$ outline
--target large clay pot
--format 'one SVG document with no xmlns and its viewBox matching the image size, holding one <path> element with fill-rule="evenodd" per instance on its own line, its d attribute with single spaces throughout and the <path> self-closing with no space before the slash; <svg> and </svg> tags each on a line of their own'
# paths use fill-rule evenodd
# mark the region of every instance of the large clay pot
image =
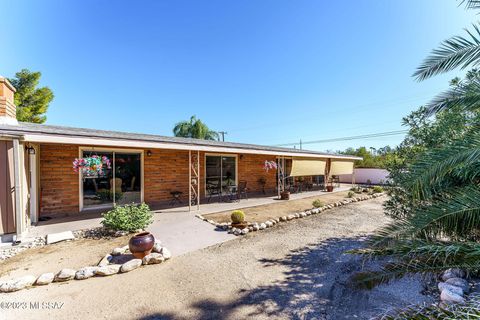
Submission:
<svg viewBox="0 0 480 320">
<path fill-rule="evenodd" d="M 137 234 L 132 237 L 129 242 L 129 249 L 132 254 L 135 258 L 141 259 L 145 256 L 151 253 L 153 247 L 155 242 L 155 238 L 151 233 L 147 232 L 143 232 L 138 234 Z"/>
<path fill-rule="evenodd" d="M 327 192 L 333 192 L 334 187 L 332 185 L 328 185 L 326 186 Z"/>
<path fill-rule="evenodd" d="M 281 200 L 289 200 L 290 198 L 290 192 L 288 191 L 283 191 L 282 193 L 281 191 L 280 197 L 281 195 Z"/>
</svg>

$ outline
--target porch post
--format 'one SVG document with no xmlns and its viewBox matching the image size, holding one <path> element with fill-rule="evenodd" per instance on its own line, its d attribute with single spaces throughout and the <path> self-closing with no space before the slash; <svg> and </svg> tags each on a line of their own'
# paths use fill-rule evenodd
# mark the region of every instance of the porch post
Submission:
<svg viewBox="0 0 480 320">
<path fill-rule="evenodd" d="M 200 180 L 201 175 L 200 164 L 200 153 L 198 149 L 197 151 L 197 211 L 201 210 L 200 209 L 200 197 L 201 199 L 200 192 L 200 184 L 201 178 Z"/>
<path fill-rule="evenodd" d="M 189 161 L 188 165 L 189 177 L 188 183 L 189 193 L 188 201 L 189 205 L 189 211 L 191 211 L 191 193 L 192 189 L 191 178 L 191 169 L 192 165 L 191 160 L 191 150 L 189 150 Z"/>
<path fill-rule="evenodd" d="M 20 174 L 20 145 L 18 139 L 13 139 L 13 149 L 14 183 L 15 207 L 15 215 L 16 237 L 16 242 L 21 241 L 23 229 L 23 223 L 21 202 L 22 192 L 21 193 Z"/>
</svg>

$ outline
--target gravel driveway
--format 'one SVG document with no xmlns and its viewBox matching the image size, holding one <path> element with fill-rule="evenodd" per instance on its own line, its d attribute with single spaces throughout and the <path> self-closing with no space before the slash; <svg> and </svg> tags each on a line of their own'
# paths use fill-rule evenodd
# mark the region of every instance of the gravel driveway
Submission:
<svg viewBox="0 0 480 320">
<path fill-rule="evenodd" d="M 356 256 L 341 254 L 346 250 L 364 245 L 364 236 L 389 221 L 382 213 L 382 197 L 333 209 L 320 214 L 297 220 L 200 250 L 177 257 L 163 264 L 151 266 L 109 278 L 96 278 L 40 287 L 0 296 L 2 302 L 59 302 L 64 304 L 60 310 L 1 310 L 0 317 L 11 319 L 245 319 L 367 319 L 389 308 L 431 300 L 420 293 L 421 289 L 420 281 L 405 279 L 367 291 L 354 290 L 348 286 L 348 276 L 362 268 L 362 261 Z"/>
</svg>

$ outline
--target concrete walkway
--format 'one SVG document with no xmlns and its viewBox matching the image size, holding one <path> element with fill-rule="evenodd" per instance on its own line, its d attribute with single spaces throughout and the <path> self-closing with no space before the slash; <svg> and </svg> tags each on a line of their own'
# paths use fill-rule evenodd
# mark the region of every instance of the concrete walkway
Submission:
<svg viewBox="0 0 480 320">
<path fill-rule="evenodd" d="M 231 202 L 209 203 L 200 205 L 200 210 L 196 211 L 196 207 L 192 207 L 192 211 L 188 211 L 188 207 L 171 208 L 154 211 L 154 222 L 147 228 L 156 238 L 161 240 L 172 252 L 173 255 L 176 256 L 203 248 L 235 238 L 236 237 L 223 231 L 217 231 L 214 226 L 195 217 L 196 214 L 207 214 L 269 204 L 274 203 L 278 201 L 276 196 L 269 197 L 253 198 L 246 200 L 243 199 L 239 202 Z M 77 230 L 95 228 L 101 226 L 101 216 L 99 212 L 91 212 L 78 215 L 54 218 L 48 221 L 39 222 L 37 226 L 32 226 L 29 231 L 27 238 L 32 238 L 65 231 L 70 230 L 74 231 Z M 322 191 L 311 191 L 291 195 L 291 200 L 293 200 L 316 196 L 320 197 L 327 193 Z M 335 192 L 344 191 L 349 189 L 351 185 L 343 185 L 339 188 L 335 189 Z"/>
</svg>

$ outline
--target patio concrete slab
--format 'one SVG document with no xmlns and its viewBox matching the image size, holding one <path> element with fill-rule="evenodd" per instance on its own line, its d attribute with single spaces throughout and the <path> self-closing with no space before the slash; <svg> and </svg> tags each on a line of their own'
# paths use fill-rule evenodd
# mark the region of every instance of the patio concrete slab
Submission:
<svg viewBox="0 0 480 320">
<path fill-rule="evenodd" d="M 72 232 L 73 231 L 63 231 L 65 232 L 54 233 L 48 234 L 46 237 L 46 243 L 49 244 L 55 243 L 68 240 L 72 240 L 75 238 Z"/>
</svg>

